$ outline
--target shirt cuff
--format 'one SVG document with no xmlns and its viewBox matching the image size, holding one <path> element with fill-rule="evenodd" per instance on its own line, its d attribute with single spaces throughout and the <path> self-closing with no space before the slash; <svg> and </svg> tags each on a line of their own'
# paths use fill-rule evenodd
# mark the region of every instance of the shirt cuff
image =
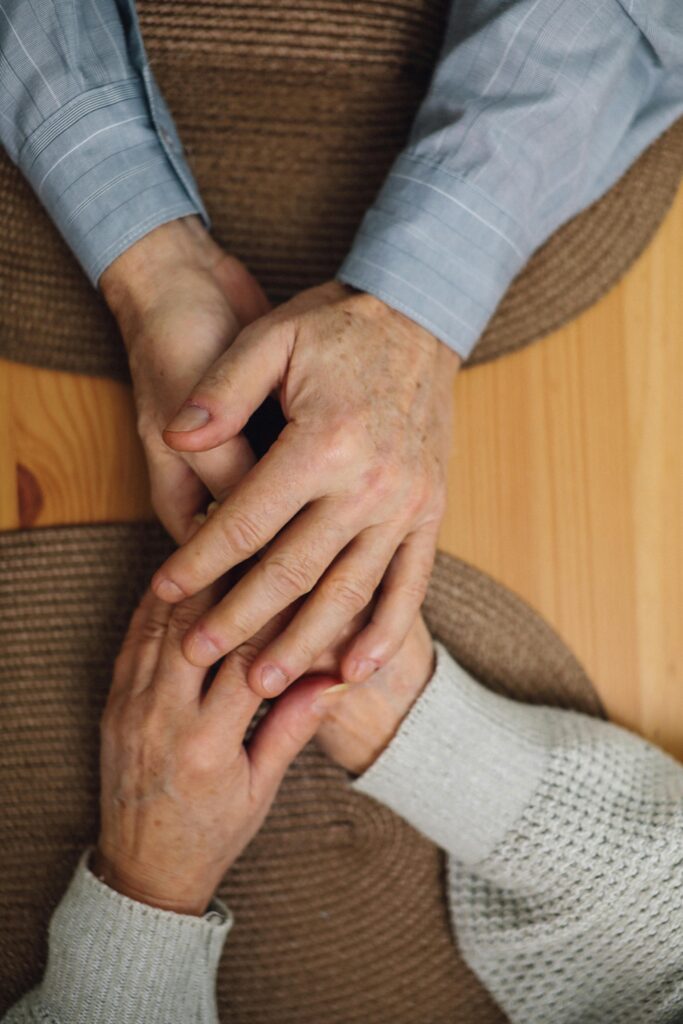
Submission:
<svg viewBox="0 0 683 1024">
<path fill-rule="evenodd" d="M 348 254 L 336 276 L 343 282 L 371 293 L 426 328 L 464 358 L 468 356 L 514 276 L 527 261 L 535 247 L 524 228 L 477 187 L 437 165 L 405 154 L 397 159 L 373 205 L 367 211 Z"/>
<path fill-rule="evenodd" d="M 215 975 L 223 944 L 234 920 L 222 902 L 214 900 L 204 917 L 186 916 L 154 908 L 126 898 L 98 880 L 86 866 L 90 850 L 82 858 L 70 885 L 50 924 L 48 966 L 38 996 L 41 1005 L 59 1020 L 115 1021 L 119 1024 L 168 1024 L 215 1018 Z"/>
<path fill-rule="evenodd" d="M 138 77 L 88 90 L 73 99 L 41 124 L 24 142 L 17 162 L 94 286 L 105 268 L 123 251 L 155 227 L 184 215 L 199 214 L 208 225 L 208 218 L 165 105 L 151 106 L 143 79 Z M 165 117 L 169 124 L 156 123 Z"/>
<path fill-rule="evenodd" d="M 436 643 L 435 672 L 390 744 L 364 774 L 354 780 L 351 787 L 383 803 L 464 864 L 472 866 L 488 856 L 523 813 L 544 773 L 551 748 L 556 710 L 519 703 L 486 690 L 459 666 L 440 643 Z"/>
</svg>

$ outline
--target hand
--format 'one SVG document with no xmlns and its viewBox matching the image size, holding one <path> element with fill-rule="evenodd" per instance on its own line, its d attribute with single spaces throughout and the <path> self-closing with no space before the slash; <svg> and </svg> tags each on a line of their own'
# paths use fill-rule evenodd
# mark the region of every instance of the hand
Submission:
<svg viewBox="0 0 683 1024">
<path fill-rule="evenodd" d="M 148 461 L 153 506 L 165 527 L 178 543 L 186 538 L 194 514 L 205 507 L 210 495 L 223 498 L 255 461 L 245 437 L 239 434 L 210 452 L 180 455 L 166 446 L 161 434 L 169 418 L 205 372 L 245 326 L 270 308 L 260 286 L 239 261 L 228 255 L 213 241 L 196 216 L 172 221 L 152 231 L 118 257 L 104 272 L 100 281 L 102 293 L 116 317 L 128 351 L 136 401 L 139 431 Z"/>
<path fill-rule="evenodd" d="M 246 747 L 244 734 L 261 700 L 246 686 L 245 659 L 252 653 L 247 649 L 235 651 L 227 658 L 206 690 L 206 671 L 190 665 L 182 655 L 180 641 L 183 632 L 212 599 L 206 592 L 172 609 L 148 592 L 133 618 L 115 668 L 114 679 L 102 723 L 101 772 L 101 831 L 92 870 L 113 888 L 135 900 L 180 913 L 200 915 L 205 911 L 221 878 L 260 827 L 289 763 L 315 732 L 322 712 L 312 702 L 329 683 L 327 678 L 305 680 L 290 690 L 261 720 Z"/>
<path fill-rule="evenodd" d="M 398 651 L 423 599 L 430 574 L 445 497 L 445 465 L 451 433 L 450 418 L 452 387 L 459 357 L 421 327 L 373 297 L 333 282 L 305 292 L 245 329 L 194 390 L 163 437 L 176 451 L 207 452 L 237 436 L 252 412 L 269 393 L 276 392 L 288 423 L 275 443 L 195 536 L 160 568 L 151 584 L 160 598 L 173 602 L 200 590 L 228 569 L 270 544 L 257 565 L 189 631 L 182 648 L 193 664 L 207 666 L 248 638 L 283 607 L 308 594 L 288 627 L 255 659 L 249 673 L 249 683 L 257 693 L 272 697 L 309 669 L 319 654 L 330 646 L 347 622 L 369 603 L 378 584 L 383 585 L 370 621 L 350 643 L 340 664 L 343 678 L 362 682 Z"/>
<path fill-rule="evenodd" d="M 324 716 L 316 735 L 317 743 L 333 761 L 355 774 L 360 774 L 367 770 L 389 743 L 431 677 L 434 669 L 434 653 L 433 642 L 421 615 L 416 620 L 401 648 L 386 665 L 365 682 L 323 693 L 318 699 L 319 705 L 324 711 Z M 333 686 L 335 679 L 327 678 L 327 687 Z M 328 671 L 334 672 L 333 666 L 329 666 Z"/>
</svg>

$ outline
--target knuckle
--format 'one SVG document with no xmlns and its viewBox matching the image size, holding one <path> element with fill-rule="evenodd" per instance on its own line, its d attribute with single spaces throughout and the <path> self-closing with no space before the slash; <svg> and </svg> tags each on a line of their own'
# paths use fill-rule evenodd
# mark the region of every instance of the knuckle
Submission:
<svg viewBox="0 0 683 1024">
<path fill-rule="evenodd" d="M 396 589 L 396 596 L 400 597 L 407 600 L 412 604 L 421 604 L 424 599 L 426 594 L 431 573 L 425 570 L 421 570 L 399 584 Z"/>
<path fill-rule="evenodd" d="M 431 487 L 426 477 L 421 477 L 412 482 L 407 492 L 405 500 L 405 511 L 411 522 L 430 505 L 433 496 Z"/>
<path fill-rule="evenodd" d="M 198 610 L 190 603 L 186 602 L 182 603 L 173 607 L 169 622 L 169 631 L 181 636 L 190 629 L 196 622 L 199 616 Z"/>
<path fill-rule="evenodd" d="M 197 778 L 205 777 L 213 775 L 216 769 L 216 756 L 212 745 L 206 742 L 206 737 L 199 734 L 189 736 L 184 740 L 179 754 L 179 758 L 185 772 L 191 776 Z"/>
<path fill-rule="evenodd" d="M 412 584 L 405 584 L 402 591 L 404 598 L 408 600 L 412 605 L 419 606 L 422 604 L 426 594 L 426 586 L 416 582 Z"/>
<path fill-rule="evenodd" d="M 150 614 L 143 622 L 138 624 L 134 632 L 134 641 L 145 642 L 156 642 L 162 639 L 165 635 L 167 627 L 166 619 L 160 615 L 156 614 Z"/>
<path fill-rule="evenodd" d="M 298 633 L 288 638 L 286 645 L 280 653 L 280 660 L 287 665 L 296 665 L 298 674 L 305 671 L 314 661 L 320 653 L 320 644 L 316 642 L 314 637 L 308 633 Z"/>
<path fill-rule="evenodd" d="M 296 560 L 282 555 L 277 555 L 266 559 L 262 567 L 263 573 L 269 587 L 279 596 L 289 599 L 309 591 L 315 580 L 312 575 L 308 559 L 300 557 Z"/>
<path fill-rule="evenodd" d="M 137 734 L 132 728 L 132 717 L 127 705 L 118 703 L 106 708 L 100 719 L 100 735 L 103 753 L 115 753 L 119 755 L 126 751 L 130 750 L 133 745 L 137 746 Z"/>
<path fill-rule="evenodd" d="M 364 492 L 375 502 L 385 501 L 395 496 L 401 490 L 403 473 L 401 467 L 388 460 L 373 460 L 363 471 L 361 477 L 361 484 Z"/>
<path fill-rule="evenodd" d="M 335 467 L 342 467 L 356 462 L 363 451 L 366 440 L 366 435 L 359 418 L 350 414 L 336 416 L 333 422 L 328 423 L 322 439 L 323 443 L 320 449 L 327 463 Z"/>
<path fill-rule="evenodd" d="M 214 517 L 220 528 L 223 541 L 229 553 L 235 553 L 244 557 L 251 555 L 261 547 L 263 543 L 262 531 L 258 523 L 251 517 L 238 510 L 234 509 L 223 514 L 219 517 Z"/>
<path fill-rule="evenodd" d="M 366 582 L 355 577 L 344 577 L 338 576 L 330 579 L 323 588 L 323 596 L 334 605 L 346 613 L 355 614 L 363 608 L 369 601 L 372 595 L 372 589 Z"/>
<path fill-rule="evenodd" d="M 371 485 L 377 497 L 385 500 L 400 491 L 403 483 L 404 474 L 401 467 L 393 463 L 385 462 L 375 471 L 373 480 Z"/>
</svg>

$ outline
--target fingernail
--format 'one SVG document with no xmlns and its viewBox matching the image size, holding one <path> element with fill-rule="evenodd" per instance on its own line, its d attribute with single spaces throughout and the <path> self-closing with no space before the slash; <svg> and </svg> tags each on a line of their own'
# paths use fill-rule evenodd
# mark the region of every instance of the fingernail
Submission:
<svg viewBox="0 0 683 1024">
<path fill-rule="evenodd" d="M 207 518 L 207 513 L 198 513 L 193 516 L 192 521 L 199 525 L 203 525 Z"/>
<path fill-rule="evenodd" d="M 154 590 L 157 596 L 165 602 L 174 603 L 182 599 L 186 596 L 179 586 L 169 579 L 163 579 L 155 585 Z"/>
<path fill-rule="evenodd" d="M 206 425 L 210 418 L 209 412 L 205 409 L 197 405 L 189 404 L 184 406 L 171 422 L 166 429 L 173 432 L 190 432 Z"/>
<path fill-rule="evenodd" d="M 349 683 L 345 682 L 341 682 L 325 689 L 318 696 L 319 698 L 327 696 L 336 693 L 342 692 L 347 690 L 350 688 Z"/>
<path fill-rule="evenodd" d="M 194 633 L 189 643 L 189 659 L 193 664 L 197 664 L 201 667 L 207 667 L 214 663 L 221 655 L 221 651 L 215 642 L 203 632 L 200 630 Z"/>
<path fill-rule="evenodd" d="M 219 502 L 214 500 L 207 506 L 206 515 L 207 517 L 211 515 L 219 506 Z"/>
<path fill-rule="evenodd" d="M 376 662 L 366 658 L 360 658 L 352 661 L 347 672 L 345 674 L 350 681 L 358 683 L 363 682 L 371 676 L 379 667 Z"/>
<path fill-rule="evenodd" d="M 274 695 L 282 691 L 287 682 L 287 677 L 283 671 L 274 665 L 266 665 L 261 671 L 260 677 L 263 690 L 267 693 Z"/>
<path fill-rule="evenodd" d="M 325 698 L 329 696 L 341 693 L 350 689 L 349 684 L 345 682 L 341 682 L 325 689 L 318 694 L 313 701 L 312 710 L 324 715 L 335 706 L 335 701 L 328 702 Z"/>
</svg>

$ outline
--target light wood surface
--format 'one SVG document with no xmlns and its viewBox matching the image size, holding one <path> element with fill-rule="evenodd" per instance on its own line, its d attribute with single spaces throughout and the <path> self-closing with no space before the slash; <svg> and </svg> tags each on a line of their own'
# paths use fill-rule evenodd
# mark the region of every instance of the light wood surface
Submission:
<svg viewBox="0 0 683 1024">
<path fill-rule="evenodd" d="M 503 360 L 461 374 L 456 386 L 455 448 L 450 469 L 450 506 L 442 531 L 441 546 L 482 568 L 518 592 L 546 616 L 584 662 L 613 718 L 637 729 L 683 758 L 683 300 L 683 190 L 654 243 L 618 287 L 589 312 L 551 337 Z M 0 361 L 0 529 L 59 523 L 136 519 L 150 514 L 143 458 L 136 438 L 131 395 L 121 384 L 34 369 Z"/>
</svg>

